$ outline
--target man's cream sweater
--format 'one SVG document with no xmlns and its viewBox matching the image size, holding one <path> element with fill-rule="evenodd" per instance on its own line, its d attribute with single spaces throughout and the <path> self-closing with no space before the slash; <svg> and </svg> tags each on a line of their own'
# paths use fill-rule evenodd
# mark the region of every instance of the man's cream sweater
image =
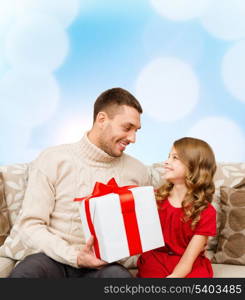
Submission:
<svg viewBox="0 0 245 300">
<path fill-rule="evenodd" d="M 18 230 L 22 241 L 26 247 L 33 249 L 33 252 L 43 252 L 50 257 L 62 263 L 77 267 L 77 255 L 85 243 L 79 212 L 79 202 L 73 202 L 74 198 L 86 196 L 92 192 L 95 181 L 106 183 L 114 176 L 119 186 L 132 184 L 141 186 L 148 185 L 152 185 L 156 187 L 161 184 L 161 179 L 158 171 L 153 168 L 148 168 L 131 156 L 124 154 L 120 157 L 116 158 L 110 156 L 90 142 L 86 133 L 82 139 L 77 143 L 61 145 L 49 148 L 41 153 L 37 159 L 32 163 L 28 184 L 23 203 L 21 217 L 18 223 Z"/>
</svg>

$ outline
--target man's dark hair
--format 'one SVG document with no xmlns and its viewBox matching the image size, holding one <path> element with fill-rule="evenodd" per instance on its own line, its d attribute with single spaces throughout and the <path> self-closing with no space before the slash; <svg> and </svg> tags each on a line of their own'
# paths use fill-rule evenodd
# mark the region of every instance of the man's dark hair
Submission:
<svg viewBox="0 0 245 300">
<path fill-rule="evenodd" d="M 126 105 L 134 108 L 141 114 L 143 111 L 141 106 L 137 99 L 130 93 L 126 90 L 121 88 L 113 88 L 105 91 L 99 95 L 94 104 L 94 110 L 93 121 L 94 123 L 99 112 L 104 111 L 108 114 L 110 118 L 112 118 L 118 110 L 118 106 Z"/>
</svg>

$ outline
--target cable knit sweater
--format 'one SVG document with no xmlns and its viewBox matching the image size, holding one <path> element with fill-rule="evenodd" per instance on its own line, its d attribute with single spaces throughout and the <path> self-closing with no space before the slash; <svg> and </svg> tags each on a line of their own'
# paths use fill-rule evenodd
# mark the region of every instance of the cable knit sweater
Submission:
<svg viewBox="0 0 245 300">
<path fill-rule="evenodd" d="M 33 252 L 41 251 L 50 257 L 62 263 L 77 267 L 77 256 L 85 242 L 79 212 L 79 203 L 72 200 L 77 197 L 82 197 L 90 194 L 96 181 L 107 183 L 110 178 L 114 177 L 119 185 L 128 185 L 135 184 L 140 186 L 147 185 L 152 185 L 156 187 L 161 184 L 161 179 L 158 171 L 153 168 L 148 168 L 134 158 L 126 154 L 116 158 L 110 156 L 90 142 L 86 133 L 80 141 L 76 143 L 61 145 L 49 148 L 42 152 L 39 156 L 32 164 L 29 177 L 28 184 L 23 203 L 21 217 L 17 229 L 25 246 L 33 249 Z"/>
</svg>

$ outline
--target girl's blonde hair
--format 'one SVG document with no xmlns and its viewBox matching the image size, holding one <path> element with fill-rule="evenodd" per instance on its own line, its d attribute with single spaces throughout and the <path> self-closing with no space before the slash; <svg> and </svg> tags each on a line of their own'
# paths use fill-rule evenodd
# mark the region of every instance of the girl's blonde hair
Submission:
<svg viewBox="0 0 245 300">
<path fill-rule="evenodd" d="M 212 199 L 215 189 L 213 179 L 216 169 L 215 157 L 212 148 L 204 141 L 199 139 L 188 137 L 184 137 L 174 142 L 173 146 L 178 155 L 179 158 L 186 167 L 186 174 L 185 183 L 187 188 L 187 192 L 182 203 L 182 207 L 184 211 L 184 217 L 183 221 L 191 220 L 191 226 L 193 230 L 200 219 L 201 212 L 208 206 Z M 157 201 L 161 201 L 168 197 L 173 187 L 172 183 L 168 182 L 159 188 L 156 192 L 156 197 Z"/>
</svg>

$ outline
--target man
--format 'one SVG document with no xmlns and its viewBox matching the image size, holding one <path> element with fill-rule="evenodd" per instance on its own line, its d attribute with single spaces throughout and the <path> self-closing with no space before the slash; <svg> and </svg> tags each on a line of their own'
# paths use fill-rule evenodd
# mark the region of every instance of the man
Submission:
<svg viewBox="0 0 245 300">
<path fill-rule="evenodd" d="M 127 262 L 109 264 L 97 258 L 93 251 L 93 236 L 85 243 L 79 212 L 79 204 L 72 199 L 90 194 L 96 181 L 107 183 L 113 176 L 120 185 L 151 185 L 156 183 L 161 184 L 161 180 L 158 172 L 152 168 L 148 168 L 131 156 L 124 154 L 125 149 L 130 143 L 134 143 L 136 139 L 136 133 L 141 127 L 140 116 L 143 110 L 136 98 L 126 90 L 119 88 L 113 88 L 102 93 L 97 99 L 94 105 L 94 117 L 92 129 L 77 143 L 56 146 L 43 151 L 32 165 L 22 210 L 22 214 L 19 223 L 19 232 L 21 239 L 25 246 L 33 250 L 33 254 L 25 257 L 12 272 L 9 277 L 24 277 L 28 278 L 39 277 L 53 278 L 72 277 L 132 277 L 123 264 L 127 266 Z"/>
</svg>

